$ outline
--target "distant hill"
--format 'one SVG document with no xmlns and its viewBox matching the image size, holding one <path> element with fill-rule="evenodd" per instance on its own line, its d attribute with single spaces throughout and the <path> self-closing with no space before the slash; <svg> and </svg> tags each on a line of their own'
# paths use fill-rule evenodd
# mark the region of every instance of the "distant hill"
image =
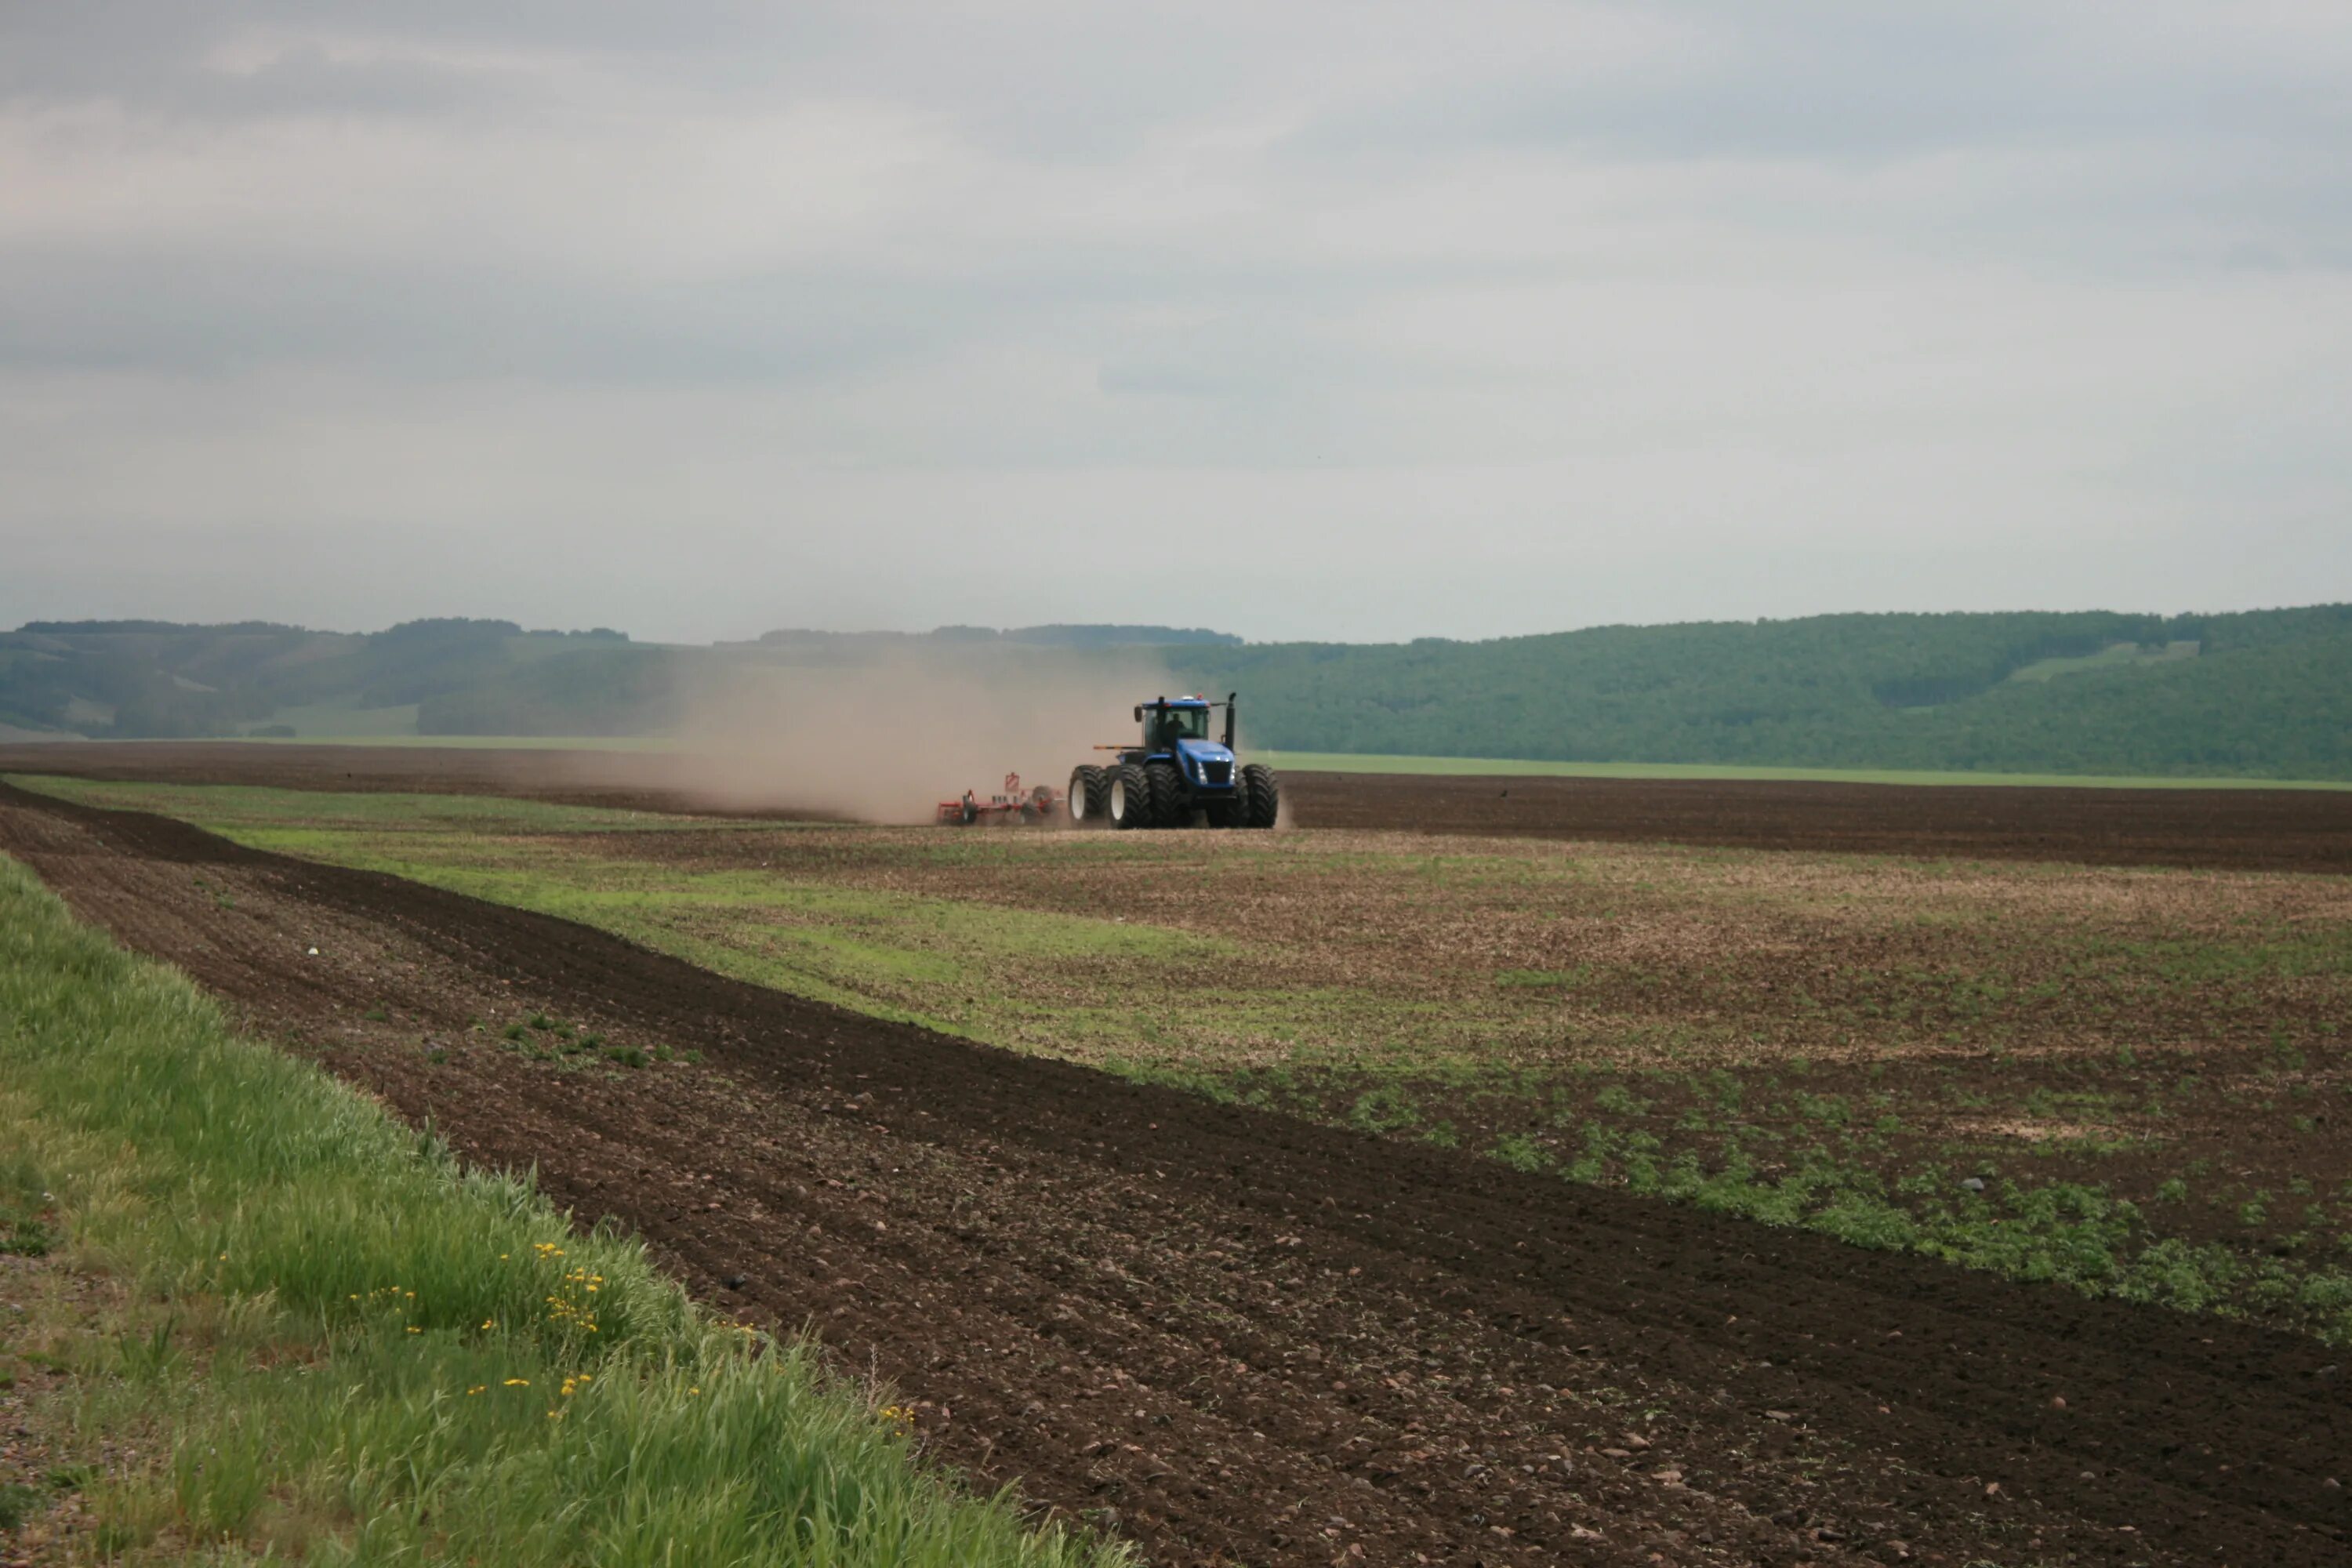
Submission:
<svg viewBox="0 0 2352 1568">
<path fill-rule="evenodd" d="M 917 647 L 924 646 L 992 644 L 1028 647 L 1093 648 L 1213 646 L 1240 647 L 1244 640 L 1236 635 L 1205 629 L 1139 625 L 1093 625 L 1056 624 L 1003 630 L 969 626 L 942 626 L 926 633 L 866 632 L 849 633 L 792 629 L 771 631 L 757 639 L 760 646 L 772 647 L 811 647 L 856 649 Z"/>
<path fill-rule="evenodd" d="M 322 737 L 399 734 L 597 736 L 658 732 L 677 719 L 695 687 L 741 665 L 814 666 L 856 664 L 902 655 L 959 660 L 1044 648 L 1099 649 L 1239 647 L 1239 637 L 1204 629 L 1139 626 L 1057 625 L 1005 630 L 956 626 L 921 634 L 777 631 L 751 643 L 703 648 L 638 645 L 617 630 L 535 631 L 501 620 L 435 619 L 408 622 L 374 634 L 336 634 L 268 623 L 199 626 L 154 621 L 35 622 L 0 637 L 0 729 L 107 738 L 184 738 L 257 733 Z"/>
<path fill-rule="evenodd" d="M 154 622 L 35 623 L 0 637 L 0 728 L 127 737 L 218 735 L 271 727 L 307 735 L 384 733 L 580 735 L 655 733 L 675 721 L 698 685 L 748 664 L 819 668 L 897 658 L 1034 658 L 1034 648 L 1155 650 L 1174 686 L 1244 692 L 1244 731 L 1253 743 L 1288 750 L 1588 761 L 2019 772 L 2352 778 L 2352 605 L 2171 617 L 2104 612 L 1834 616 L 1784 621 L 1620 626 L 1478 642 L 1425 639 L 1402 645 L 1246 644 L 1227 633 L 1162 626 L 944 627 L 926 634 L 784 632 L 709 648 L 639 645 L 611 630 L 533 632 L 506 621 L 425 620 L 360 636 L 258 623 L 202 627 Z"/>
<path fill-rule="evenodd" d="M 0 637 L 0 724 L 107 738 L 165 738 L 228 735 L 265 726 L 288 710 L 368 714 L 400 710 L 400 724 L 441 733 L 481 732 L 487 724 L 519 726 L 496 732 L 623 733 L 657 726 L 667 715 L 668 651 L 635 645 L 617 631 L 528 632 L 511 621 L 442 619 L 410 622 L 376 634 L 337 634 L 262 623 L 206 626 L 155 622 L 36 622 Z M 368 732 L 363 722 L 342 732 Z"/>
<path fill-rule="evenodd" d="M 1277 644 L 1177 654 L 1178 674 L 1203 688 L 1244 690 L 1247 732 L 1261 743 L 1292 750 L 1593 761 L 1907 769 L 2352 778 L 2352 605 L 2171 618 L 2105 613 L 1851 615 L 1773 622 L 1619 626 L 1475 643 L 1427 640 L 1401 645 Z"/>
</svg>

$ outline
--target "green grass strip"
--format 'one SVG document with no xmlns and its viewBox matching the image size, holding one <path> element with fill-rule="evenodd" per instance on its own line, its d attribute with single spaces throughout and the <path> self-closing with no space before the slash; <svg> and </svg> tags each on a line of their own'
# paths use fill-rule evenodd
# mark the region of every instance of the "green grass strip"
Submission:
<svg viewBox="0 0 2352 1568">
<path fill-rule="evenodd" d="M 99 1552 L 132 1561 L 527 1565 L 588 1564 L 1118 1564 L 1125 1552 L 1023 1522 L 1009 1498 L 971 1500 L 918 1467 L 901 1423 L 820 1373 L 808 1351 L 709 1318 L 634 1243 L 611 1235 L 583 1237 L 523 1183 L 470 1171 L 314 1067 L 235 1035 L 215 1005 L 182 976 L 80 928 L 22 866 L 0 857 L 0 1190 L 52 1194 L 73 1262 L 114 1277 L 125 1297 L 106 1333 L 83 1335 L 73 1384 L 84 1438 L 138 1434 L 147 1462 L 91 1488 Z"/>
</svg>

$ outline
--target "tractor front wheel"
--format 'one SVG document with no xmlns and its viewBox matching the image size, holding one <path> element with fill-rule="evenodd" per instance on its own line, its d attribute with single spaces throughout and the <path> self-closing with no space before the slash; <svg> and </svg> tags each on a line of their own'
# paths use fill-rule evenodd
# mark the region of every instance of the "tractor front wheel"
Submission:
<svg viewBox="0 0 2352 1568">
<path fill-rule="evenodd" d="M 1111 770 L 1108 788 L 1107 815 L 1113 827 L 1123 830 L 1148 827 L 1155 825 L 1155 816 L 1150 778 L 1142 766 L 1128 763 Z"/>
<path fill-rule="evenodd" d="M 1241 807 L 1238 825 L 1252 829 L 1272 829 L 1276 825 L 1279 811 L 1279 784 L 1274 770 L 1263 764 L 1250 763 L 1241 770 Z"/>
<path fill-rule="evenodd" d="M 1150 781 L 1152 808 L 1151 821 L 1153 826 L 1163 827 L 1179 826 L 1189 813 L 1186 808 L 1186 791 L 1182 776 L 1174 765 L 1164 763 L 1147 763 L 1144 770 Z"/>
<path fill-rule="evenodd" d="M 1109 778 L 1107 770 L 1097 765 L 1081 764 L 1072 773 L 1066 799 L 1069 816 L 1075 826 L 1090 828 L 1105 826 L 1108 816 Z"/>
</svg>

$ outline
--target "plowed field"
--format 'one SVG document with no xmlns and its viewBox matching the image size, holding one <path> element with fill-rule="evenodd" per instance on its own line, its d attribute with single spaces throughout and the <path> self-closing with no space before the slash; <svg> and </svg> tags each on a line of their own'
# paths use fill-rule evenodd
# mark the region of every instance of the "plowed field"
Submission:
<svg viewBox="0 0 2352 1568">
<path fill-rule="evenodd" d="M 884 1022 L 729 980 L 580 926 L 386 877 L 245 850 L 180 823 L 0 790 L 0 844 L 126 942 L 175 962 L 238 1006 L 255 1027 L 313 1055 L 488 1164 L 528 1166 L 586 1223 L 608 1215 L 640 1233 L 701 1295 L 751 1318 L 815 1330 L 846 1369 L 881 1375 L 918 1404 L 929 1451 L 989 1484 L 1015 1480 L 1040 1504 L 1091 1514 L 1168 1562 L 2334 1563 L 2352 1549 L 2352 1421 L 2336 1351 L 2292 1336 L 2029 1286 L 1513 1170 L 1454 1150 L 1364 1137 Z M 550 1016 L 656 1058 L 638 1069 L 498 1048 L 502 1026 Z"/>
<path fill-rule="evenodd" d="M 1297 826 L 1921 856 L 2337 872 L 2352 871 L 2352 791 L 1933 786 L 1726 780 L 1650 780 L 1298 773 L 1285 775 L 1286 805 Z M 0 745 L 0 772 L 352 791 L 466 791 L 582 804 L 709 811 L 711 802 L 677 785 L 677 767 L 658 752 L 194 742 Z M 810 816 L 780 799 L 773 815 Z M 966 781 L 941 780 L 949 795 Z"/>
</svg>

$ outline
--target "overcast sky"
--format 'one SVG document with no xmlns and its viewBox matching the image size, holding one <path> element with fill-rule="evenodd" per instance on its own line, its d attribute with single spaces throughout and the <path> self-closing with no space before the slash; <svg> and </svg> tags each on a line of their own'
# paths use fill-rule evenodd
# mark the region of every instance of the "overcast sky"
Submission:
<svg viewBox="0 0 2352 1568">
<path fill-rule="evenodd" d="M 0 624 L 64 616 L 263 617 L 357 629 L 426 614 L 487 615 L 695 642 L 767 629 L 1113 620 L 1213 625 L 1256 638 L 1485 637 L 1608 622 L 1987 607 L 2230 608 L 2352 595 L 2352 6 L 2327 3 L 1377 4 L 1103 5 L 404 0 L 401 5 L 0 0 Z"/>
</svg>

